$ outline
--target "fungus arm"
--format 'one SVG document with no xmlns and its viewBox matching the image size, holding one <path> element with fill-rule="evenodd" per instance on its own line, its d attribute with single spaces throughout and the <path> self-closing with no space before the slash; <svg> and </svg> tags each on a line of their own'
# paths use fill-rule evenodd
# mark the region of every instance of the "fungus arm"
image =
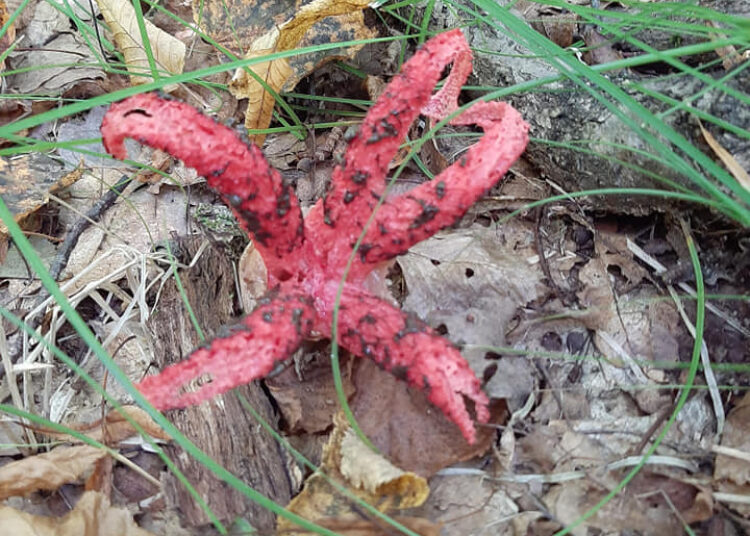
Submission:
<svg viewBox="0 0 750 536">
<path fill-rule="evenodd" d="M 116 158 L 125 159 L 127 154 L 124 144 L 125 138 L 132 138 L 144 144 L 160 149 L 180 159 L 207 179 L 209 186 L 216 189 L 231 208 L 245 230 L 250 234 L 263 257 L 271 277 L 270 286 L 284 279 L 284 268 L 289 265 L 289 257 L 298 251 L 303 241 L 303 223 L 298 201 L 290 185 L 284 183 L 278 172 L 270 167 L 257 146 L 244 144 L 232 130 L 215 122 L 185 103 L 160 98 L 154 94 L 140 94 L 112 105 L 104 117 L 101 129 L 105 149 Z"/>
<path fill-rule="evenodd" d="M 323 243 L 336 239 L 352 245 L 361 232 L 373 209 L 386 187 L 386 177 L 391 161 L 412 123 L 424 107 L 427 113 L 448 113 L 455 108 L 456 96 L 471 70 L 471 52 L 460 30 L 452 30 L 428 40 L 418 52 L 404 64 L 402 72 L 389 83 L 381 96 L 369 111 L 356 136 L 347 147 L 344 163 L 334 169 L 331 189 L 326 198 L 317 204 L 307 218 L 308 229 L 312 229 Z M 446 66 L 452 62 L 453 66 L 443 88 L 433 96 L 432 92 Z M 329 258 L 329 263 L 344 265 L 347 259 Z"/>
<path fill-rule="evenodd" d="M 242 321 L 230 336 L 213 340 L 208 346 L 198 349 L 185 360 L 168 367 L 158 374 L 147 377 L 137 385 L 142 394 L 158 409 L 162 410 L 187 407 L 196 404 L 256 379 L 264 377 L 272 370 L 275 363 L 288 358 L 309 334 L 314 322 L 315 313 L 308 300 L 300 296 L 282 294 L 269 302 L 262 305 Z M 186 391 L 191 382 L 198 379 L 211 380 L 194 391 Z"/>
<path fill-rule="evenodd" d="M 363 240 L 359 260 L 365 264 L 377 263 L 405 252 L 413 245 L 431 236 L 439 230 L 453 224 L 461 218 L 472 205 L 500 180 L 525 149 L 528 142 L 528 126 L 517 111 L 508 104 L 500 102 L 479 102 L 451 122 L 455 124 L 477 124 L 485 130 L 479 142 L 470 148 L 466 154 L 432 180 L 424 183 L 406 193 L 385 202 L 379 209 L 372 224 Z"/>
<path fill-rule="evenodd" d="M 421 321 L 405 314 L 383 301 L 351 285 L 347 285 L 342 294 L 339 317 L 338 338 L 341 345 L 356 355 L 373 359 L 380 366 L 411 385 L 425 391 L 429 400 L 457 425 L 468 442 L 473 443 L 475 439 L 475 427 L 465 405 L 465 398 L 473 401 L 477 420 L 484 423 L 489 419 L 488 398 L 481 389 L 480 382 L 458 350 Z"/>
</svg>

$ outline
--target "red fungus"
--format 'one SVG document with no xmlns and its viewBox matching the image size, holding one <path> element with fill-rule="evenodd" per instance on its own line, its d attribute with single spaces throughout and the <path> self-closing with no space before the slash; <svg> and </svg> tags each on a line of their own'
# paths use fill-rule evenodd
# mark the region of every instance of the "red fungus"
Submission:
<svg viewBox="0 0 750 536">
<path fill-rule="evenodd" d="M 409 60 L 370 110 L 355 138 L 351 141 L 342 164 L 333 173 L 331 190 L 304 219 L 293 191 L 268 164 L 257 147 L 244 145 L 234 133 L 185 104 L 144 93 L 112 105 L 101 124 L 105 148 L 117 158 L 125 158 L 124 138 L 129 137 L 174 155 L 193 167 L 220 193 L 262 254 L 268 270 L 270 294 L 255 311 L 244 319 L 240 330 L 195 352 L 186 360 L 140 382 L 139 389 L 159 409 L 185 407 L 266 375 L 277 361 L 285 359 L 313 332 L 331 336 L 332 313 L 339 284 L 355 243 L 385 189 L 388 165 L 413 121 L 420 112 L 438 120 L 457 110 L 457 95 L 471 70 L 471 52 L 460 30 L 455 30 L 433 37 Z M 482 101 L 452 120 L 452 124 L 478 124 L 485 134 L 464 156 L 433 179 L 404 194 L 384 201 L 367 231 L 341 294 L 337 342 L 354 354 L 374 359 L 380 366 L 428 393 L 428 399 L 458 426 L 469 443 L 475 440 L 475 430 L 463 397 L 473 400 L 477 420 L 485 423 L 489 416 L 488 401 L 477 379 L 457 349 L 422 322 L 399 311 L 364 289 L 364 280 L 377 264 L 405 252 L 408 248 L 461 218 L 468 208 L 503 176 L 526 147 L 528 126 L 509 104 Z M 207 374 L 212 380 L 194 392 L 183 392 L 189 381 Z M 444 67 L 452 62 L 452 69 L 441 91 L 431 95 Z"/>
</svg>

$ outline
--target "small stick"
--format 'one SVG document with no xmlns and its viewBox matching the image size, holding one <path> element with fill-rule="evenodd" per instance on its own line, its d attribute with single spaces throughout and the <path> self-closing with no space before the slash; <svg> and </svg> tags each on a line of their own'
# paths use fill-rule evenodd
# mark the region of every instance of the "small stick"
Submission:
<svg viewBox="0 0 750 536">
<path fill-rule="evenodd" d="M 111 187 L 86 213 L 83 217 L 76 221 L 67 234 L 55 257 L 50 268 L 50 273 L 54 280 L 57 281 L 80 237 L 85 230 L 90 226 L 92 221 L 98 221 L 106 210 L 111 207 L 122 193 L 127 185 L 131 182 L 131 177 L 123 175 L 117 183 Z M 10 353 L 11 363 L 16 363 L 21 356 L 22 338 L 19 338 L 13 346 Z M 32 331 L 36 330 L 42 322 L 43 315 L 37 314 L 25 320 L 27 324 Z M 38 306 L 49 297 L 49 293 L 46 289 L 42 289 L 32 309 Z M 0 380 L 5 374 L 5 367 L 0 367 Z"/>
<path fill-rule="evenodd" d="M 68 232 L 50 268 L 50 275 L 57 281 L 79 239 L 82 233 L 90 226 L 92 221 L 98 221 L 104 212 L 114 204 L 117 199 L 122 193 L 131 180 L 131 176 L 123 175 L 118 182 L 114 185 L 86 212 L 85 216 L 76 221 L 72 227 Z M 37 305 L 49 295 L 45 292 L 37 300 Z"/>
</svg>

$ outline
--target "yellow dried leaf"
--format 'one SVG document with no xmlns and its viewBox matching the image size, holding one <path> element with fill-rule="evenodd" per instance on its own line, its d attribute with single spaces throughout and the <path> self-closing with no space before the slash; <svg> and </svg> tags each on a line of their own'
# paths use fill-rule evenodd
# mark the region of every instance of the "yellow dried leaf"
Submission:
<svg viewBox="0 0 750 536">
<path fill-rule="evenodd" d="M 291 50 L 298 46 L 307 31 L 317 22 L 328 17 L 346 15 L 363 9 L 368 6 L 369 0 L 316 0 L 301 8 L 292 19 L 279 26 L 275 27 L 255 41 L 245 58 L 249 59 L 263 56 L 276 52 Z M 249 129 L 265 129 L 270 124 L 275 100 L 273 95 L 268 93 L 263 85 L 244 69 L 238 69 L 229 88 L 234 96 L 241 99 L 246 97 L 249 101 L 244 125 Z M 293 71 L 287 59 L 283 58 L 253 65 L 249 68 L 275 92 L 279 92 L 292 75 Z M 252 141 L 258 145 L 262 145 L 266 135 L 260 134 L 251 137 Z"/>
<path fill-rule="evenodd" d="M 119 411 L 113 409 L 108 413 L 103 422 L 99 420 L 91 423 L 79 424 L 67 424 L 71 429 L 80 432 L 97 441 L 113 445 L 138 433 Z M 150 417 L 146 412 L 137 406 L 127 405 L 120 409 L 137 423 L 146 433 L 157 439 L 167 440 L 171 439 Z M 67 441 L 78 442 L 75 437 L 42 427 L 34 427 L 34 431 L 40 431 L 51 437 Z"/>
<path fill-rule="evenodd" d="M 699 120 L 699 124 L 703 137 L 714 152 L 724 164 L 740 185 L 750 192 L 750 177 L 735 158 L 717 141 L 709 131 L 705 129 Z"/>
<path fill-rule="evenodd" d="M 264 129 L 270 124 L 275 102 L 274 96 L 266 90 L 262 84 L 245 70 L 240 68 L 236 73 L 229 87 L 235 98 L 248 98 L 248 106 L 245 121 L 246 129 Z M 293 72 L 286 58 L 282 58 L 252 65 L 248 68 L 253 72 L 271 88 L 274 92 L 278 92 Z M 256 40 L 245 58 L 263 57 L 276 51 L 275 47 L 279 38 L 279 30 L 275 28 Z M 251 138 L 253 142 L 260 146 L 265 139 L 265 135 L 256 135 Z"/>
<path fill-rule="evenodd" d="M 69 447 L 59 447 L 47 453 L 43 453 L 10 463 L 0 467 L 0 500 L 8 497 L 25 495 L 40 490 L 54 490 L 66 483 L 76 482 L 87 472 L 92 470 L 96 461 L 107 454 L 106 451 L 88 445 Z M 5 526 L 0 521 L 0 526 Z"/>
<path fill-rule="evenodd" d="M 131 3 L 125 0 L 96 0 L 108 25 L 112 31 L 115 43 L 124 56 L 130 74 L 131 85 L 138 85 L 154 81 L 150 74 L 150 70 L 135 11 Z M 171 73 L 176 74 L 182 73 L 184 66 L 186 47 L 180 40 L 158 28 L 146 19 L 144 22 L 156 65 L 161 74 Z M 164 87 L 166 92 L 175 89 L 174 85 Z"/>
<path fill-rule="evenodd" d="M 108 497 L 98 492 L 90 491 L 83 494 L 73 510 L 61 518 L 56 518 L 32 515 L 6 506 L 0 506 L 0 525 L 3 529 L 2 533 L 15 536 L 153 536 L 153 534 L 138 527 L 133 520 L 127 509 L 111 507 Z"/>
<path fill-rule="evenodd" d="M 351 493 L 367 503 L 377 507 L 382 512 L 421 506 L 430 494 L 426 479 L 415 474 L 397 468 L 381 455 L 373 452 L 354 434 L 341 411 L 334 418 L 334 429 L 323 451 L 321 469 L 306 480 L 303 489 L 287 506 L 287 510 L 312 521 L 322 520 L 335 516 L 348 524 L 348 516 L 361 516 L 361 509 L 351 500 L 336 490 L 328 480 L 332 480 L 349 489 Z M 289 536 L 298 536 L 309 534 L 286 520 L 279 517 L 277 530 Z"/>
<path fill-rule="evenodd" d="M 404 471 L 395 466 L 380 454 L 373 452 L 351 429 L 347 429 L 341 441 L 341 454 L 340 469 L 342 474 L 353 485 L 381 498 L 387 497 L 393 508 L 401 509 L 417 507 L 424 503 L 429 494 L 429 488 L 425 479 L 413 473 Z"/>
</svg>

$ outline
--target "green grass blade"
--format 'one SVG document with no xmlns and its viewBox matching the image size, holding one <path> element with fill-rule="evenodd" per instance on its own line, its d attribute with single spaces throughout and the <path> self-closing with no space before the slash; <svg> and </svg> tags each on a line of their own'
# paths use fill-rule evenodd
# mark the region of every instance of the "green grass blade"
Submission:
<svg viewBox="0 0 750 536">
<path fill-rule="evenodd" d="M 550 56 L 548 61 L 581 88 L 602 104 L 645 141 L 674 168 L 692 181 L 725 207 L 724 212 L 744 225 L 750 225 L 750 193 L 745 190 L 725 171 L 695 147 L 680 134 L 657 118 L 653 113 L 604 76 L 567 54 L 558 46 L 536 32 L 506 9 L 489 0 L 472 0 L 474 4 L 489 13 L 490 18 L 470 10 L 471 15 L 479 18 L 503 31 L 499 26 L 503 25 L 514 34 L 521 43 L 536 54 Z M 673 144 L 719 180 L 740 199 L 735 199 L 723 192 L 719 187 L 644 128 L 650 127 Z M 466 9 L 459 5 L 453 4 L 462 9 Z M 635 114 L 637 120 L 630 115 Z"/>
</svg>

